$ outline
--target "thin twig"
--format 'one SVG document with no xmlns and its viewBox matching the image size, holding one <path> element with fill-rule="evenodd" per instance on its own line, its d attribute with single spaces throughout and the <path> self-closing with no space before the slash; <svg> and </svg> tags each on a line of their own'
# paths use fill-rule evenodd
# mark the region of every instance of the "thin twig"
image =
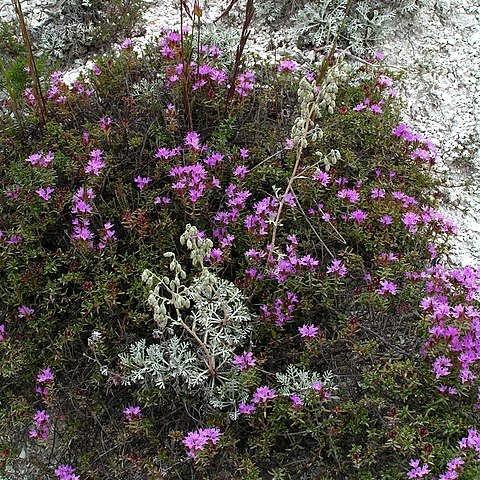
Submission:
<svg viewBox="0 0 480 480">
<path fill-rule="evenodd" d="M 39 78 L 28 32 L 22 10 L 20 0 L 12 0 L 16 13 L 18 17 L 22 36 L 24 44 L 27 54 L 30 73 L 32 80 L 32 91 L 35 99 L 40 125 L 42 129 L 46 122 L 46 109 L 45 102 L 43 97 Z"/>
<path fill-rule="evenodd" d="M 252 0 L 247 0 L 246 8 L 245 13 L 245 19 L 243 25 L 239 43 L 237 47 L 234 67 L 229 89 L 226 97 L 225 108 L 225 113 L 227 113 L 230 104 L 232 100 L 235 93 L 235 85 L 238 75 L 244 49 L 250 35 L 250 31 L 249 29 L 255 13 L 254 5 Z"/>
<path fill-rule="evenodd" d="M 231 2 L 225 11 L 218 17 L 214 20 L 213 21 L 214 24 L 223 18 L 228 15 L 228 14 L 236 3 L 239 1 L 237 0 L 232 0 Z"/>
<path fill-rule="evenodd" d="M 332 259 L 336 258 L 335 256 L 327 246 L 313 225 L 310 221 L 299 201 L 296 202 L 296 203 L 308 224 L 315 235 L 319 240 L 324 248 L 328 252 Z M 292 193 L 298 198 L 294 191 L 292 186 Z"/>
<path fill-rule="evenodd" d="M 185 52 L 184 29 L 184 16 L 183 12 L 185 6 L 188 15 L 188 7 L 185 3 L 184 0 L 180 0 L 180 23 L 181 29 L 180 33 L 181 39 L 182 67 L 182 75 L 183 79 L 182 84 L 183 102 L 184 106 L 185 114 L 190 130 L 193 130 L 193 123 L 190 100 L 189 91 L 189 80 L 190 62 L 186 58 Z"/>
</svg>

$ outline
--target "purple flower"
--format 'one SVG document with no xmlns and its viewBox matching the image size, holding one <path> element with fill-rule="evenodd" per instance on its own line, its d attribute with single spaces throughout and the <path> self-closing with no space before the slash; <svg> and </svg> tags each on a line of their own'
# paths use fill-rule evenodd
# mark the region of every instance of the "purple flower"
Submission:
<svg viewBox="0 0 480 480">
<path fill-rule="evenodd" d="M 103 117 L 102 116 L 99 120 L 100 126 L 102 130 L 103 130 L 105 134 L 108 134 L 110 130 L 112 122 L 112 118 L 108 117 L 107 118 Z"/>
<path fill-rule="evenodd" d="M 0 327 L 0 342 L 4 341 L 4 340 L 6 336 L 5 325 L 1 324 Z"/>
<path fill-rule="evenodd" d="M 383 111 L 379 104 L 373 104 L 369 107 L 369 111 L 371 111 L 375 114 L 379 114 L 383 113 Z"/>
<path fill-rule="evenodd" d="M 126 421 L 129 422 L 134 421 L 139 419 L 143 416 L 142 414 L 139 406 L 130 406 L 126 408 L 125 408 L 123 412 L 125 416 Z"/>
<path fill-rule="evenodd" d="M 18 245 L 23 241 L 23 237 L 20 235 L 11 235 L 7 241 L 6 243 L 9 245 Z"/>
<path fill-rule="evenodd" d="M 54 380 L 54 376 L 51 371 L 49 367 L 45 368 L 40 374 L 37 375 L 36 379 L 38 383 L 49 383 Z"/>
<path fill-rule="evenodd" d="M 213 167 L 217 165 L 219 163 L 223 161 L 224 157 L 222 154 L 215 152 L 208 157 L 203 160 L 209 167 Z"/>
<path fill-rule="evenodd" d="M 54 475 L 60 479 L 58 480 L 80 480 L 79 476 L 75 475 L 75 469 L 72 467 L 68 465 L 61 465 L 54 471 Z"/>
<path fill-rule="evenodd" d="M 37 194 L 46 201 L 50 200 L 51 198 L 51 193 L 53 193 L 55 189 L 54 189 L 50 187 L 46 187 L 46 189 L 41 188 L 37 190 L 36 191 Z"/>
<path fill-rule="evenodd" d="M 291 408 L 297 410 L 301 409 L 302 406 L 304 406 L 304 402 L 303 402 L 302 398 L 295 394 L 293 394 L 289 397 L 292 402 Z"/>
<path fill-rule="evenodd" d="M 29 163 L 33 166 L 37 166 L 48 167 L 51 163 L 53 159 L 54 155 L 53 152 L 49 151 L 46 155 L 42 153 L 44 152 L 40 151 L 36 153 L 29 156 L 26 160 Z"/>
<path fill-rule="evenodd" d="M 262 387 L 258 387 L 252 398 L 252 403 L 258 404 L 259 403 L 266 403 L 269 399 L 273 399 L 277 396 L 274 389 L 270 389 L 267 385 Z"/>
<path fill-rule="evenodd" d="M 320 170 L 316 170 L 312 176 L 313 180 L 317 181 L 321 185 L 325 187 L 329 184 L 331 180 L 331 176 L 326 172 Z"/>
<path fill-rule="evenodd" d="M 18 318 L 29 318 L 34 314 L 35 310 L 32 308 L 25 306 L 27 305 L 23 305 L 19 307 L 18 308 Z"/>
<path fill-rule="evenodd" d="M 382 86 L 391 87 L 393 84 L 393 82 L 391 78 L 385 75 L 382 75 L 378 78 L 377 83 L 377 84 Z"/>
<path fill-rule="evenodd" d="M 374 199 L 385 198 L 385 190 L 376 188 L 372 188 L 371 191 L 371 198 Z"/>
<path fill-rule="evenodd" d="M 35 428 L 29 431 L 30 438 L 39 438 L 44 440 L 48 439 L 49 426 L 48 424 L 50 416 L 43 410 L 38 410 L 34 416 Z"/>
<path fill-rule="evenodd" d="M 239 74 L 237 78 L 235 90 L 241 97 L 245 97 L 252 91 L 254 87 L 253 83 L 254 81 L 254 73 L 249 71 Z"/>
<path fill-rule="evenodd" d="M 200 137 L 198 133 L 193 131 L 189 132 L 188 132 L 184 140 L 185 145 L 195 151 L 196 151 L 200 150 L 201 146 L 200 145 Z"/>
<path fill-rule="evenodd" d="M 7 187 L 7 188 L 4 195 L 6 196 L 4 197 L 15 199 L 13 200 L 18 199 L 20 188 L 20 186 L 18 185 L 13 186 L 15 187 Z"/>
<path fill-rule="evenodd" d="M 277 70 L 281 72 L 293 72 L 297 70 L 298 66 L 298 64 L 294 61 L 286 59 L 287 60 L 281 60 L 278 66 L 277 65 Z"/>
<path fill-rule="evenodd" d="M 380 281 L 381 288 L 376 292 L 380 295 L 388 295 L 386 294 L 396 295 L 397 293 L 397 285 L 393 282 L 391 282 L 387 280 Z"/>
<path fill-rule="evenodd" d="M 441 356 L 436 359 L 433 365 L 432 369 L 435 374 L 436 378 L 438 379 L 443 376 L 448 376 L 451 372 L 449 368 L 453 366 L 453 365 L 452 361 L 448 358 L 444 356 Z"/>
<path fill-rule="evenodd" d="M 385 215 L 379 219 L 379 223 L 385 228 L 393 223 L 393 220 L 391 216 L 389 215 Z"/>
<path fill-rule="evenodd" d="M 421 221 L 421 217 L 415 213 L 413 212 L 407 212 L 403 215 L 402 220 L 403 224 L 404 223 L 406 229 L 411 233 L 416 233 L 417 231 L 417 224 Z"/>
<path fill-rule="evenodd" d="M 97 176 L 102 168 L 106 166 L 102 159 L 103 151 L 98 149 L 94 150 L 90 153 L 90 159 L 85 169 L 86 174 L 90 174 Z"/>
<path fill-rule="evenodd" d="M 209 428 L 205 429 L 201 429 L 196 431 L 190 432 L 188 434 L 182 441 L 182 442 L 188 450 L 187 455 L 192 458 L 195 458 L 197 452 L 203 450 L 207 447 L 211 445 L 215 446 L 217 444 L 218 440 L 222 434 L 218 428 Z"/>
<path fill-rule="evenodd" d="M 339 276 L 344 277 L 347 273 L 347 269 L 342 260 L 337 259 L 333 259 L 331 265 L 327 268 L 326 273 L 331 274 L 336 274 Z"/>
<path fill-rule="evenodd" d="M 157 205 L 166 205 L 170 203 L 171 203 L 171 198 L 165 196 L 163 197 L 156 197 L 154 200 L 154 204 Z"/>
<path fill-rule="evenodd" d="M 239 414 L 242 414 L 249 415 L 255 412 L 257 407 L 255 406 L 257 405 L 253 404 L 240 403 L 238 406 L 238 410 Z"/>
<path fill-rule="evenodd" d="M 235 356 L 233 360 L 232 359 L 232 364 L 237 365 L 240 369 L 242 371 L 247 369 L 250 367 L 254 367 L 256 364 L 256 360 L 253 356 L 253 352 L 243 352 L 243 354 Z"/>
<path fill-rule="evenodd" d="M 100 68 L 96 65 L 95 64 L 91 66 L 92 70 L 92 71 L 95 76 L 99 76 L 102 73 Z"/>
<path fill-rule="evenodd" d="M 233 175 L 241 179 L 243 179 L 246 175 L 246 174 L 250 172 L 250 170 L 246 167 L 243 165 L 236 167 L 233 172 Z"/>
<path fill-rule="evenodd" d="M 132 42 L 131 38 L 125 38 L 121 45 L 120 46 L 121 49 L 125 49 L 125 50 L 133 48 L 132 47 Z"/>
<path fill-rule="evenodd" d="M 355 203 L 359 201 L 360 197 L 360 196 L 357 190 L 349 189 L 342 189 L 338 191 L 336 195 L 338 198 L 347 199 L 351 202 L 349 203 Z"/>
<path fill-rule="evenodd" d="M 429 473 L 430 473 L 430 468 L 429 470 L 428 465 L 424 464 L 423 467 L 420 467 L 420 460 L 412 460 L 414 459 L 410 460 L 409 464 L 412 468 L 407 474 L 408 478 L 411 479 L 418 478 L 422 478 Z"/>
<path fill-rule="evenodd" d="M 142 190 L 146 187 L 146 185 L 152 181 L 153 180 L 149 177 L 143 177 L 139 176 L 135 178 L 134 181 L 139 189 Z"/>
<path fill-rule="evenodd" d="M 367 214 L 361 210 L 359 209 L 356 210 L 350 213 L 350 218 L 357 222 L 357 223 L 361 223 L 367 218 Z"/>
<path fill-rule="evenodd" d="M 300 334 L 301 334 L 302 338 L 312 339 L 318 337 L 318 333 L 319 329 L 312 324 L 306 325 L 305 323 L 303 326 L 298 328 Z"/>
</svg>

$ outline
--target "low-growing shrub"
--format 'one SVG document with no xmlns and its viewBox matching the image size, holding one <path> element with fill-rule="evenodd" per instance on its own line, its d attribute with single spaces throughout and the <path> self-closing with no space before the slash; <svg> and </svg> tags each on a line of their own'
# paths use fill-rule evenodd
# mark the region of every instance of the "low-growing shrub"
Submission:
<svg viewBox="0 0 480 480">
<path fill-rule="evenodd" d="M 467 479 L 479 474 L 473 451 L 480 448 L 475 428 L 479 273 L 472 269 L 448 270 L 440 264 L 455 226 L 438 211 L 438 183 L 431 174 L 437 153 L 436 146 L 401 122 L 396 89 L 377 56 L 367 64 L 349 64 L 340 56 L 328 58 L 329 64 L 299 66 L 287 58 L 274 65 L 257 64 L 236 71 L 217 46 L 198 43 L 197 32 L 167 30 L 140 55 L 126 38 L 119 53 L 98 58 L 91 72 L 67 86 L 60 71 L 53 72 L 44 88 L 48 122 L 41 128 L 28 87 L 23 97 L 21 126 L 13 116 L 3 117 L 0 148 L 1 195 L 0 272 L 1 467 L 6 475 L 88 479 L 205 478 L 402 479 L 461 472 Z"/>
</svg>

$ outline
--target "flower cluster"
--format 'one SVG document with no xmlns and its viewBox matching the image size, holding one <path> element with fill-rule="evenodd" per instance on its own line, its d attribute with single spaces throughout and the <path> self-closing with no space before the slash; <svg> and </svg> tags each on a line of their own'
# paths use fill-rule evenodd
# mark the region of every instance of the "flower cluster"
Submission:
<svg viewBox="0 0 480 480">
<path fill-rule="evenodd" d="M 123 410 L 124 415 L 127 422 L 132 422 L 138 420 L 143 416 L 141 412 L 141 410 L 139 406 L 129 406 Z"/>
<path fill-rule="evenodd" d="M 59 480 L 80 480 L 79 476 L 75 474 L 75 469 L 69 465 L 62 465 L 55 469 L 54 474 L 58 479 Z"/>
<path fill-rule="evenodd" d="M 200 429 L 196 431 L 189 432 L 187 436 L 182 440 L 182 442 L 188 450 L 187 455 L 192 458 L 196 457 L 199 451 L 203 451 L 206 449 L 210 449 L 216 446 L 219 439 L 222 434 L 218 428 L 207 428 L 205 429 Z"/>
<path fill-rule="evenodd" d="M 102 158 L 103 154 L 102 150 L 97 149 L 90 152 L 89 156 L 90 158 L 85 169 L 85 174 L 90 174 L 94 176 L 98 176 L 101 169 L 105 167 L 105 164 Z"/>
<path fill-rule="evenodd" d="M 240 355 L 236 355 L 232 361 L 232 364 L 238 366 L 241 371 L 248 369 L 248 368 L 256 366 L 256 360 L 253 356 L 253 352 L 242 352 L 244 353 Z"/>
<path fill-rule="evenodd" d="M 438 156 L 438 151 L 434 143 L 420 134 L 413 133 L 408 125 L 401 123 L 392 130 L 392 133 L 395 137 L 404 139 L 407 143 L 411 151 L 410 158 L 416 161 L 426 161 L 432 165 L 434 164 L 435 160 Z"/>
<path fill-rule="evenodd" d="M 277 298 L 274 302 L 273 306 L 262 305 L 261 307 L 262 314 L 262 318 L 272 319 L 277 327 L 283 327 L 286 322 L 292 319 L 292 314 L 295 308 L 295 304 L 299 303 L 297 296 L 291 292 L 286 292 L 285 298 Z"/>
<path fill-rule="evenodd" d="M 25 160 L 33 166 L 45 167 L 46 168 L 50 166 L 54 156 L 53 152 L 50 151 L 45 154 L 44 155 L 43 151 L 39 151 L 39 152 L 32 154 Z"/>
<path fill-rule="evenodd" d="M 243 402 L 238 405 L 238 413 L 240 414 L 249 415 L 255 412 L 259 404 L 264 404 L 268 402 L 268 401 L 277 397 L 275 390 L 267 386 L 263 386 L 257 388 L 253 395 L 250 403 L 243 403 Z"/>
<path fill-rule="evenodd" d="M 49 435 L 49 422 L 50 416 L 43 410 L 38 410 L 34 416 L 35 427 L 29 431 L 29 437 L 32 438 L 40 439 L 44 440 L 48 439 Z"/>
</svg>

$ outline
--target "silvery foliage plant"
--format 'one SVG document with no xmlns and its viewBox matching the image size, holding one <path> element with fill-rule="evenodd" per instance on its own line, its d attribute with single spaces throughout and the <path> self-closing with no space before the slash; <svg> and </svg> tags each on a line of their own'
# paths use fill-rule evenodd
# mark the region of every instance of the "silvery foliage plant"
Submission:
<svg viewBox="0 0 480 480">
<path fill-rule="evenodd" d="M 308 0 L 304 1 L 296 0 L 262 0 L 257 3 L 257 10 L 261 18 L 268 24 L 276 24 L 283 19 L 293 18 L 291 31 L 300 47 L 308 47 L 321 48 L 330 45 L 342 22 L 349 0 Z M 362 54 L 366 52 L 391 31 L 392 21 L 395 17 L 402 17 L 413 14 L 428 4 L 429 0 L 363 0 L 354 1 L 347 21 L 341 33 L 338 44 L 340 48 L 349 48 L 353 53 Z"/>
<path fill-rule="evenodd" d="M 129 347 L 129 352 L 120 355 L 121 363 L 128 373 L 123 378 L 124 384 L 141 383 L 145 386 L 154 386 L 161 389 L 172 388 L 179 394 L 197 395 L 216 408 L 224 408 L 245 400 L 249 393 L 242 384 L 240 371 L 232 362 L 233 355 L 240 350 L 244 350 L 248 344 L 253 321 L 240 291 L 233 283 L 221 278 L 204 264 L 204 259 L 209 256 L 213 244 L 211 240 L 203 238 L 194 226 L 188 224 L 179 241 L 189 250 L 193 266 L 199 269 L 199 274 L 187 283 L 187 274 L 173 252 L 164 253 L 164 257 L 170 260 L 170 276 L 158 276 L 148 269 L 143 272 L 142 279 L 150 289 L 148 301 L 153 310 L 156 326 L 153 343 L 142 339 Z"/>
</svg>

